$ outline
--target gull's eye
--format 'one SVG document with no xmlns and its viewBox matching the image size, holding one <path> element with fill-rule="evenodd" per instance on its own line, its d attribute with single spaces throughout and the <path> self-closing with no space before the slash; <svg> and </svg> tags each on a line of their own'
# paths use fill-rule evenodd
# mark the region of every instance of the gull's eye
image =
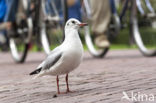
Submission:
<svg viewBox="0 0 156 103">
<path fill-rule="evenodd" d="M 73 24 L 75 24 L 75 21 L 72 21 Z"/>
</svg>

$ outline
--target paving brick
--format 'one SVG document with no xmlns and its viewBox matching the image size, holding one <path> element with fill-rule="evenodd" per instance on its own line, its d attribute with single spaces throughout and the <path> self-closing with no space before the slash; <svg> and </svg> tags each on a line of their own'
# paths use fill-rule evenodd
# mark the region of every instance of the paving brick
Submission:
<svg viewBox="0 0 156 103">
<path fill-rule="evenodd" d="M 0 103 L 133 103 L 126 100 L 122 101 L 121 98 L 123 96 L 122 92 L 125 91 L 129 93 L 133 91 L 134 92 L 138 92 L 150 94 L 151 93 L 155 95 L 155 102 L 144 101 L 135 103 L 155 103 L 156 101 L 156 61 L 156 57 L 149 58 L 142 56 L 138 50 L 113 50 L 115 51 L 110 51 L 106 57 L 102 59 L 93 58 L 88 52 L 85 52 L 84 59 L 81 65 L 74 71 L 69 75 L 69 80 L 70 88 L 74 91 L 73 93 L 57 95 L 57 97 L 53 97 L 56 93 L 56 78 L 52 76 L 39 78 L 34 80 L 28 74 L 37 67 L 40 62 L 45 58 L 45 54 L 40 52 L 41 53 L 29 53 L 27 60 L 24 64 L 16 64 L 12 59 L 9 53 L 0 53 L 0 58 L 1 56 L 0 63 Z M 66 88 L 64 76 L 60 76 L 60 85 L 61 91 L 65 91 Z"/>
</svg>

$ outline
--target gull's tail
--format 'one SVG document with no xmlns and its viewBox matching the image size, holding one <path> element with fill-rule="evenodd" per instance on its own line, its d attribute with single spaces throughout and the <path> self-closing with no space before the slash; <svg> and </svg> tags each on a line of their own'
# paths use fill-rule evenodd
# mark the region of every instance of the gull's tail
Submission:
<svg viewBox="0 0 156 103">
<path fill-rule="evenodd" d="M 34 75 L 40 73 L 42 68 L 39 68 L 29 74 L 30 75 Z"/>
</svg>

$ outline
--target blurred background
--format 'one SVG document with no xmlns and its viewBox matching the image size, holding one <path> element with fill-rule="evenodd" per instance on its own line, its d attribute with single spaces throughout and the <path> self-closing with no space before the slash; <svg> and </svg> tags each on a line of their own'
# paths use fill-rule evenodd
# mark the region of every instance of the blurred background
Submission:
<svg viewBox="0 0 156 103">
<path fill-rule="evenodd" d="M 93 0 L 30 0 L 0 0 L 0 52 L 6 52 L 11 51 L 13 58 L 16 62 L 24 62 L 28 52 L 28 50 L 36 52 L 39 51 L 43 51 L 47 54 L 54 48 L 58 45 L 61 44 L 64 39 L 64 26 L 66 21 L 70 18 L 75 18 L 83 22 L 87 22 L 90 26 L 83 28 L 79 31 L 82 42 L 86 51 L 90 51 L 90 54 L 94 57 L 102 57 L 106 54 L 109 49 L 139 49 L 144 56 L 152 56 L 156 55 L 156 14 L 155 16 L 156 0 L 99 0 L 98 2 Z"/>
</svg>

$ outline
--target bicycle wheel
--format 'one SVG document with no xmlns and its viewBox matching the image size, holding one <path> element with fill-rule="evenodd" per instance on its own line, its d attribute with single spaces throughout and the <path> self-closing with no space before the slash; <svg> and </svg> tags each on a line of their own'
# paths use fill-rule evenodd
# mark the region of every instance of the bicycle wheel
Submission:
<svg viewBox="0 0 156 103">
<path fill-rule="evenodd" d="M 51 0 L 49 3 L 49 0 L 42 0 L 41 7 L 40 15 L 42 15 L 40 21 L 41 19 L 41 26 L 40 31 L 41 43 L 46 54 L 49 54 L 52 48 L 52 45 L 57 45 L 58 43 L 62 43 L 63 39 L 63 35 L 64 23 L 67 21 L 64 19 L 67 19 L 67 12 L 64 12 L 64 7 L 63 9 L 64 5 L 65 5 L 63 1 L 65 0 L 60 1 L 62 2 Z M 56 6 L 61 4 L 63 6 L 61 6 L 62 8 L 59 8 Z"/>
<path fill-rule="evenodd" d="M 136 7 L 137 7 L 135 0 L 133 1 L 132 2 L 132 11 L 131 9 L 132 13 L 131 16 L 132 30 L 134 38 L 135 41 L 139 49 L 145 57 L 146 56 L 155 56 L 156 54 L 156 15 L 155 13 L 147 12 L 147 10 L 145 10 L 145 14 L 143 15 L 142 15 L 138 12 Z M 151 0 L 152 4 L 156 4 L 155 0 Z"/>
<path fill-rule="evenodd" d="M 109 49 L 110 48 L 105 48 L 101 49 L 97 47 L 94 43 L 93 39 L 91 35 L 91 33 L 89 29 L 89 27 L 84 27 L 85 35 L 85 41 L 89 51 L 91 54 L 92 55 L 95 57 L 101 58 L 106 54 Z"/>
<path fill-rule="evenodd" d="M 92 55 L 95 57 L 101 58 L 106 54 L 109 49 L 110 48 L 99 48 L 95 45 L 93 35 L 90 29 L 91 23 L 90 24 L 91 10 L 90 12 L 91 8 L 90 10 L 90 5 L 88 0 L 83 0 L 82 11 L 83 12 L 82 15 L 83 22 L 85 22 L 89 23 L 89 26 L 85 27 L 84 26 L 85 41 L 89 51 L 91 54 Z"/>
<path fill-rule="evenodd" d="M 22 42 L 24 41 L 20 41 L 22 40 L 18 38 L 14 39 L 16 38 L 11 38 L 10 37 L 9 42 L 11 53 L 12 54 L 14 61 L 15 59 L 15 62 L 19 63 L 23 63 L 25 61 L 27 54 L 29 45 L 24 43 Z"/>
<path fill-rule="evenodd" d="M 25 16 L 27 9 L 27 5 L 24 4 L 26 3 L 21 1 L 20 0 L 19 5 L 17 12 L 14 28 L 16 33 L 16 35 L 14 36 L 9 37 L 9 44 L 12 56 L 15 61 L 15 62 L 19 63 L 23 63 L 25 61 L 27 54 L 29 46 L 30 38 L 31 38 L 32 28 L 32 22 L 31 18 L 26 18 L 26 14 Z"/>
</svg>

